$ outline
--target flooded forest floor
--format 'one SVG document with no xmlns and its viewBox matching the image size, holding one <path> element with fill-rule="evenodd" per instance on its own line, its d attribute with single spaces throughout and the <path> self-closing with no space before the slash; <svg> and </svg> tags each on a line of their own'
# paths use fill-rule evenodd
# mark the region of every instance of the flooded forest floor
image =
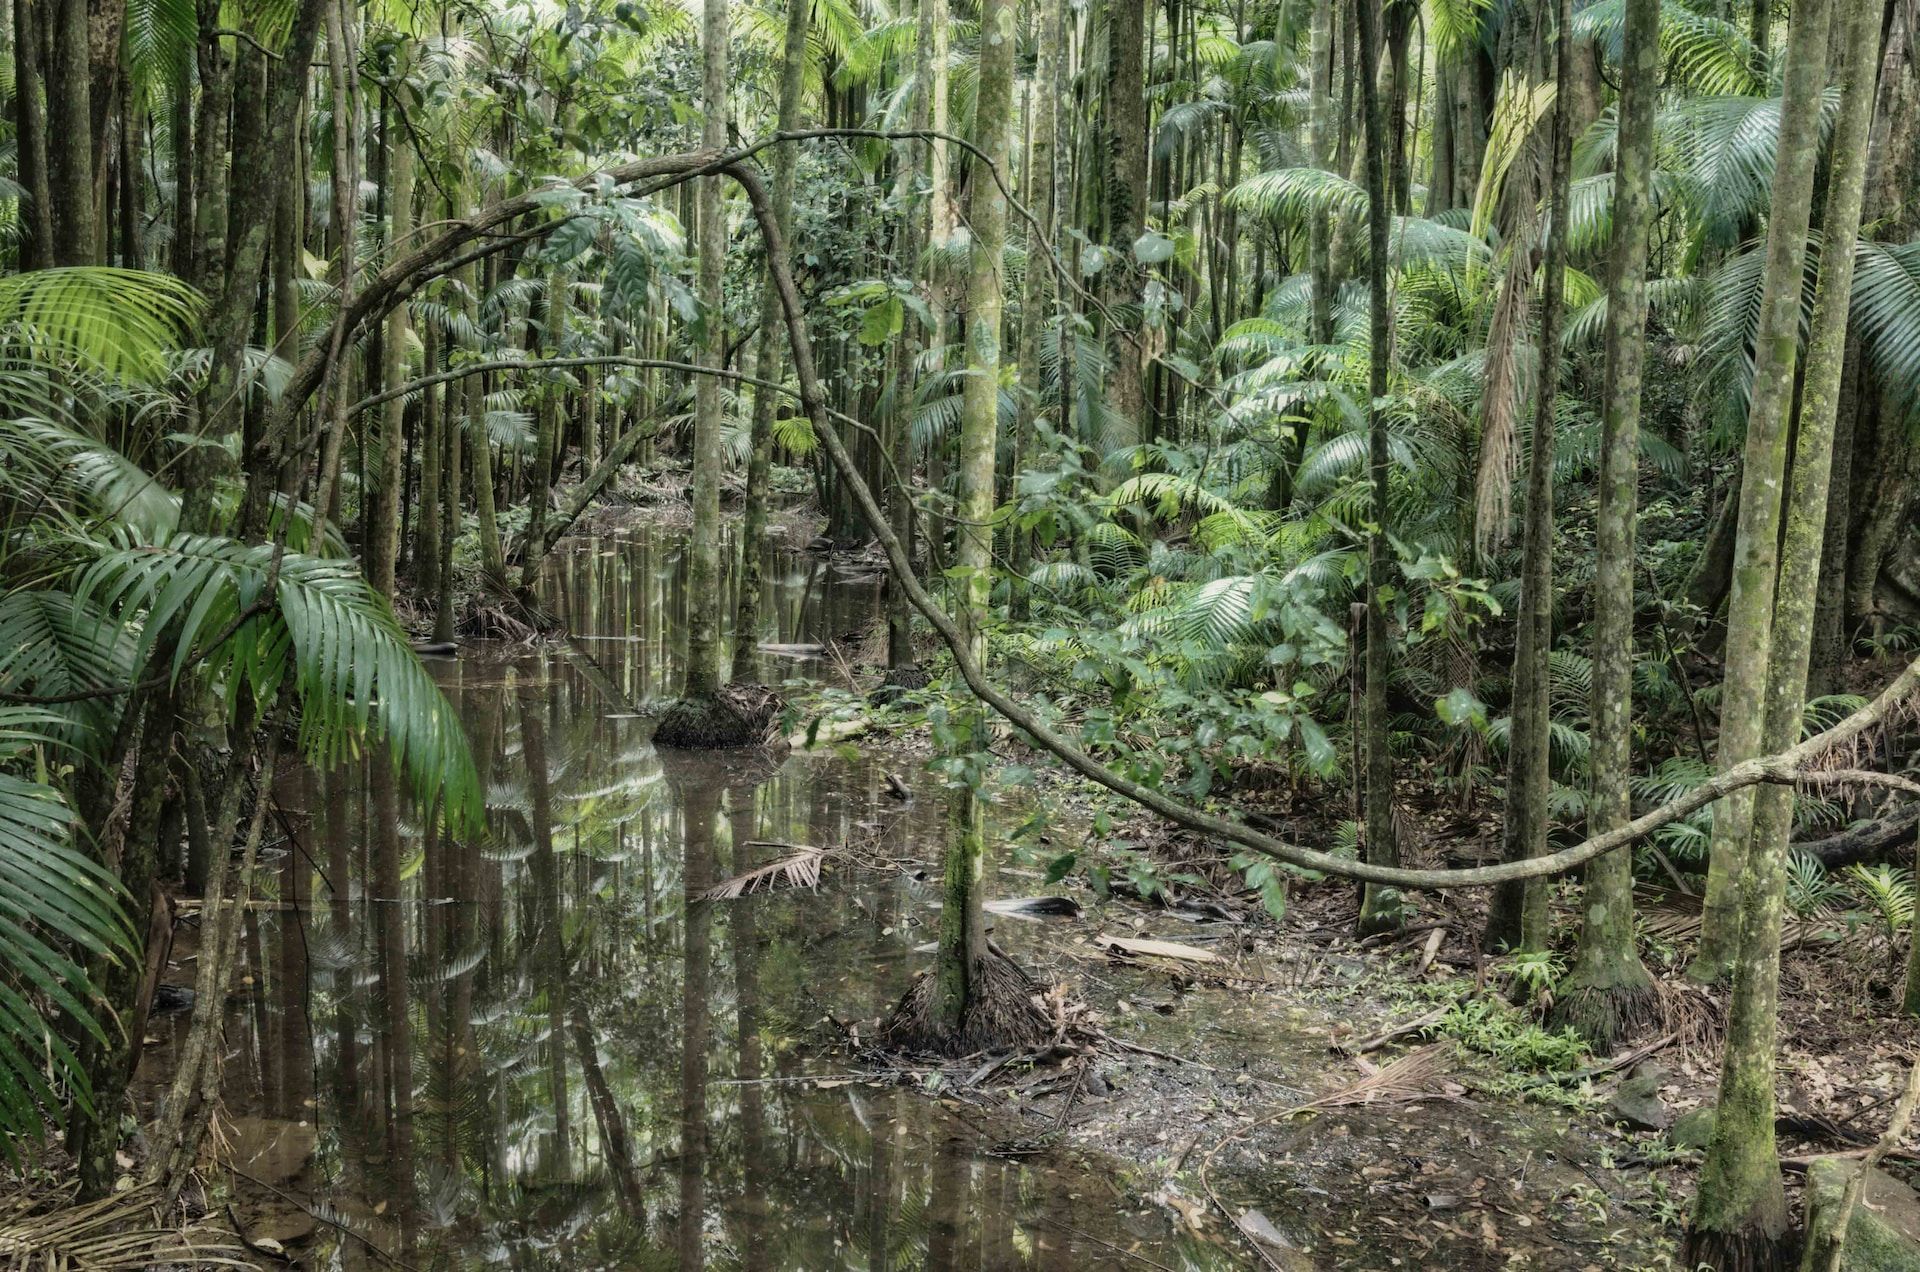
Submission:
<svg viewBox="0 0 1920 1272">
<path fill-rule="evenodd" d="M 650 744 L 651 715 L 679 690 L 686 628 L 684 530 L 632 513 L 602 515 L 556 550 L 541 589 L 568 638 L 472 644 L 432 668 L 466 723 L 487 791 L 489 835 L 459 842 L 405 816 L 384 756 L 332 775 L 289 774 L 229 1016 L 223 1111 L 214 1136 L 237 1222 L 254 1245 L 311 1266 L 354 1268 L 1490 1268 L 1668 1268 L 1691 1185 L 1686 1111 L 1711 1095 L 1717 1019 L 1710 999 L 1679 1001 L 1657 1055 L 1592 1058 L 1504 1004 L 1499 970 L 1474 952 L 1479 900 L 1423 896 L 1401 939 L 1354 942 L 1349 889 L 1297 881 L 1279 922 L 1215 847 L 1175 837 L 1063 780 L 1003 736 L 994 749 L 1010 766 L 995 790 L 994 938 L 1076 1015 L 1079 1040 L 1036 1057 L 987 1055 L 944 1067 L 876 1057 L 865 1041 L 923 968 L 937 928 L 945 801 L 915 709 L 862 710 L 882 580 L 872 560 L 808 550 L 798 522 L 766 554 L 763 628 L 749 672 L 788 692 L 803 745 L 770 752 L 675 753 Z M 1831 1065 L 1810 1031 L 1861 1032 L 1810 1010 L 1786 1024 L 1788 1100 L 1818 1133 L 1892 1088 L 1892 1064 Z M 142 1091 L 159 1099 L 184 1029 L 195 955 L 192 908 L 184 909 L 142 1061 Z M 1482 850 L 1487 817 L 1434 806 L 1420 816 L 1426 861 Z M 1817 999 L 1817 979 L 1895 956 L 1857 942 L 1789 956 L 1788 982 Z M 816 888 L 785 876 L 724 886 L 805 846 L 827 849 Z M 1258 801 L 1292 833 L 1327 833 L 1278 790 Z M 1049 885 L 1049 865 L 1071 851 L 1081 867 Z M 822 715 L 861 715 L 865 727 L 825 728 Z"/>
</svg>

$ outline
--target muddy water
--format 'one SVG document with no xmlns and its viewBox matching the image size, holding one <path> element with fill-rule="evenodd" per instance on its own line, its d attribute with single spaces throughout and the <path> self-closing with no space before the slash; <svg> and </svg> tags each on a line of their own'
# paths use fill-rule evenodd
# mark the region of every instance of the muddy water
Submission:
<svg viewBox="0 0 1920 1272">
<path fill-rule="evenodd" d="M 912 949 L 933 936 L 934 890 L 907 871 L 845 872 L 815 894 L 782 892 L 715 904 L 697 900 L 712 882 L 781 854 L 780 844 L 866 844 L 899 857 L 938 860 L 940 800 L 893 801 L 879 765 L 841 756 L 690 755 L 653 749 L 645 710 L 676 691 L 685 649 L 684 559 L 677 533 L 641 528 L 569 542 L 551 566 L 545 593 L 577 637 L 567 648 L 474 649 L 433 669 L 467 725 L 486 788 L 490 830 L 484 839 L 448 838 L 408 813 L 383 762 L 284 783 L 280 841 L 266 861 L 229 1021 L 223 1145 L 239 1171 L 237 1208 L 254 1240 L 276 1240 L 307 1266 L 351 1268 L 1052 1268 L 1238 1266 L 1244 1256 L 1175 1232 L 1167 1213 L 1126 1198 L 1113 1172 L 1066 1153 L 1002 1156 L 1006 1129 L 924 1093 L 846 1081 L 821 1041 L 823 1021 L 873 1019 L 895 1000 L 923 960 Z M 799 553 L 771 553 L 765 641 L 799 645 L 863 629 L 876 611 L 879 585 Z M 186 1014 L 156 1016 L 143 1074 L 166 1074 Z M 832 676 L 832 669 L 786 655 L 762 655 L 761 677 Z M 182 931 L 169 981 L 192 983 L 192 932 Z"/>
</svg>

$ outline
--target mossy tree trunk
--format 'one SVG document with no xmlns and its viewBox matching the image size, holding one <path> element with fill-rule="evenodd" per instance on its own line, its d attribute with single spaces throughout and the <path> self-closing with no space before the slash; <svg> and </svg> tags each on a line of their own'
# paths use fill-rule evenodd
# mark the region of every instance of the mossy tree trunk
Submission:
<svg viewBox="0 0 1920 1272">
<path fill-rule="evenodd" d="M 1394 832 L 1392 772 L 1387 695 L 1391 641 L 1387 609 L 1393 571 L 1389 497 L 1390 461 L 1385 411 L 1393 321 L 1387 288 L 1389 210 L 1385 186 L 1387 141 L 1383 105 L 1374 74 L 1361 73 L 1369 243 L 1368 266 L 1370 318 L 1368 434 L 1372 524 L 1368 534 L 1368 578 L 1363 721 L 1353 723 L 1364 730 L 1366 758 L 1365 850 L 1369 863 L 1391 866 L 1398 864 L 1398 847 Z M 1399 927 L 1404 917 L 1397 889 L 1368 885 L 1364 891 L 1358 926 L 1362 935 Z M 1378 66 L 1380 50 L 1380 17 L 1377 0 L 1357 0 L 1358 44 L 1362 68 Z"/>
<path fill-rule="evenodd" d="M 1768 668 L 1762 747 L 1780 749 L 1800 741 L 1826 527 L 1828 487 L 1847 342 L 1848 315 L 1875 90 L 1880 7 L 1876 0 L 1848 0 L 1837 7 L 1842 104 L 1832 143 L 1817 286 L 1797 428 L 1793 430 L 1792 489 L 1787 501 Z M 1781 935 L 1794 788 L 1769 784 L 1756 793 L 1747 857 L 1740 875 L 1739 943 L 1732 966 L 1732 986 L 1715 1125 L 1701 1179 L 1688 1256 L 1715 1266 L 1775 1266 L 1786 1260 L 1786 1210 L 1775 1143 L 1775 1068 Z M 1824 41 L 1812 55 L 1824 61 Z"/>
<path fill-rule="evenodd" d="M 720 381 L 712 375 L 696 376 L 692 468 L 693 527 L 690 540 L 689 601 L 689 642 L 685 694 L 691 700 L 713 699 L 725 678 L 721 670 L 720 611 L 721 607 L 719 487 L 722 463 L 723 402 Z M 701 177 L 698 192 L 698 295 L 705 317 L 705 338 L 698 359 L 701 366 L 723 368 L 726 353 L 723 281 L 726 235 L 721 176 Z M 702 37 L 703 63 L 703 148 L 718 151 L 727 145 L 728 0 L 704 0 Z"/>
<path fill-rule="evenodd" d="M 1557 0 L 1545 36 L 1552 44 L 1556 96 L 1552 126 L 1538 356 L 1540 363 L 1529 452 L 1520 601 L 1517 612 L 1504 840 L 1506 860 L 1517 860 L 1546 853 L 1551 789 L 1548 655 L 1552 647 L 1554 425 L 1559 382 L 1566 246 L 1563 224 L 1568 195 L 1573 107 L 1571 85 L 1571 14 L 1569 0 Z M 1545 949 L 1549 935 L 1548 882 L 1538 878 L 1501 887 L 1493 899 L 1486 936 L 1487 947 L 1532 951 Z"/>
<path fill-rule="evenodd" d="M 1659 36 L 1660 0 L 1628 0 L 1623 44 L 1609 297 L 1603 370 L 1601 468 L 1598 493 L 1592 660 L 1589 832 L 1604 834 L 1630 819 L 1634 545 L 1647 299 L 1646 274 L 1652 218 L 1651 178 L 1660 65 Z M 1587 866 L 1581 928 L 1574 963 L 1555 1004 L 1559 1015 L 1601 1049 L 1637 1027 L 1653 1009 L 1655 990 L 1636 949 L 1630 850 L 1622 849 L 1598 857 Z"/>
<path fill-rule="evenodd" d="M 991 584 L 993 535 L 988 523 L 995 503 L 995 469 L 1004 282 L 1001 272 L 1008 214 L 1007 201 L 986 163 L 1005 171 L 1011 143 L 1013 65 L 1018 36 L 1014 0 L 984 0 L 981 12 L 981 48 L 973 142 L 980 152 L 969 178 L 967 216 L 972 235 L 968 261 L 965 371 L 958 456 L 959 499 L 954 570 L 961 600 L 959 616 L 974 658 L 984 658 Z M 956 751 L 948 757 L 952 796 L 952 837 L 944 865 L 944 902 L 935 975 L 934 1022 L 941 1034 L 962 1036 L 981 995 L 980 966 L 988 956 L 981 894 L 985 854 L 985 808 L 978 792 L 987 759 L 984 745 L 985 713 L 970 702 L 955 723 Z"/>
<path fill-rule="evenodd" d="M 1826 80 L 1831 0 L 1801 0 L 1792 13 L 1770 208 L 1759 328 L 1756 334 L 1727 628 L 1718 763 L 1721 770 L 1761 754 L 1791 412 L 1793 407 L 1805 258 L 1815 174 L 1820 148 L 1820 103 Z M 1754 807 L 1754 794 L 1748 790 L 1721 802 L 1715 809 L 1700 946 L 1689 974 L 1704 983 L 1722 979 L 1738 954 L 1740 897 Z"/>
</svg>

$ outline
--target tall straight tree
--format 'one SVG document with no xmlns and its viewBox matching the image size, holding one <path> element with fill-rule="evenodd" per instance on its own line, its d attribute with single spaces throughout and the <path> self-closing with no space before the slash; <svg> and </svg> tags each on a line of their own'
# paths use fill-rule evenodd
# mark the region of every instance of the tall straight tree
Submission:
<svg viewBox="0 0 1920 1272">
<path fill-rule="evenodd" d="M 1539 368 L 1529 449 L 1520 601 L 1517 612 L 1505 825 L 1505 855 L 1508 861 L 1545 854 L 1547 846 L 1550 788 L 1548 657 L 1552 646 L 1554 491 L 1554 429 L 1559 381 L 1566 247 L 1565 221 L 1569 184 L 1572 120 L 1570 0 L 1555 0 L 1551 10 L 1540 15 L 1553 52 L 1555 102 L 1552 123 L 1538 352 Z M 1527 950 L 1545 949 L 1549 933 L 1547 881 L 1538 878 L 1498 889 L 1489 915 L 1488 945 Z"/>
<path fill-rule="evenodd" d="M 721 520 L 719 493 L 723 454 L 723 401 L 719 377 L 710 373 L 695 376 L 695 413 L 692 449 L 692 530 L 689 544 L 688 601 L 689 620 L 687 669 L 683 697 L 663 715 L 654 737 L 667 745 L 726 745 L 746 740 L 733 715 L 720 701 L 724 656 L 720 634 L 722 602 L 720 556 Z M 722 288 L 727 237 L 720 175 L 699 178 L 697 217 L 698 295 L 702 310 L 703 334 L 698 360 L 702 367 L 723 371 L 726 359 L 725 300 Z M 702 37 L 703 59 L 703 149 L 717 152 L 727 145 L 728 31 L 727 0 L 704 0 Z"/>
<path fill-rule="evenodd" d="M 1022 466 L 1032 463 L 1037 419 L 1041 412 L 1040 375 L 1042 342 L 1054 309 L 1053 271 L 1042 263 L 1055 231 L 1057 213 L 1055 136 L 1059 94 L 1056 84 L 1065 47 L 1065 0 L 1050 0 L 1040 8 L 1035 42 L 1035 68 L 1028 97 L 1033 116 L 1027 159 L 1031 190 L 1025 195 L 1040 226 L 1028 226 L 1028 260 L 1021 303 L 1018 371 L 1021 379 L 1020 420 L 1012 467 L 1015 486 Z M 1016 527 L 1012 531 L 1011 562 L 1015 578 L 1014 604 L 1024 616 L 1028 593 L 1025 579 L 1032 556 L 1032 536 Z M 1061 402 L 1071 390 L 1062 382 Z"/>
<path fill-rule="evenodd" d="M 1112 364 L 1108 382 L 1108 427 L 1100 446 L 1106 453 L 1132 445 L 1143 437 L 1146 408 L 1140 335 L 1140 273 L 1134 249 L 1145 228 L 1148 194 L 1146 88 L 1145 84 L 1146 0 L 1108 0 L 1108 68 L 1105 103 L 1109 169 L 1107 189 L 1108 302 L 1115 330 L 1110 331 Z"/>
<path fill-rule="evenodd" d="M 406 401 L 397 397 L 384 406 L 379 435 L 379 477 L 375 490 L 375 518 L 367 554 L 369 581 L 382 595 L 393 596 L 402 525 Z M 397 119 L 390 117 L 382 131 L 387 154 L 386 175 L 389 212 L 388 255 L 403 251 L 412 231 L 414 179 L 413 147 Z M 388 315 L 381 361 L 382 377 L 387 387 L 397 387 L 404 379 L 411 330 L 407 306 L 399 305 Z"/>
<path fill-rule="evenodd" d="M 1768 227 L 1759 326 L 1756 334 L 1728 615 L 1718 763 L 1721 771 L 1761 753 L 1788 444 L 1795 387 L 1806 249 L 1820 140 L 1821 101 L 1826 82 L 1831 0 L 1799 0 L 1791 14 Z M 1706 983 L 1725 976 L 1738 949 L 1741 878 L 1752 821 L 1754 794 L 1750 789 L 1729 797 L 1715 807 L 1699 950 L 1688 974 Z"/>
<path fill-rule="evenodd" d="M 1630 816 L 1634 545 L 1645 334 L 1655 108 L 1659 90 L 1659 0 L 1627 0 L 1622 49 L 1613 228 L 1603 371 L 1601 465 L 1596 516 L 1596 563 L 1591 690 L 1590 833 L 1605 833 L 1625 824 Z M 1641 1023 L 1656 1004 L 1654 986 L 1639 958 L 1635 943 L 1630 852 L 1618 849 L 1587 865 L 1582 928 L 1571 973 L 1557 998 L 1556 1010 L 1602 1048 Z"/>
<path fill-rule="evenodd" d="M 1386 415 L 1392 328 L 1387 279 L 1389 210 L 1386 188 L 1387 135 L 1383 104 L 1372 68 L 1378 66 L 1381 46 L 1379 0 L 1356 0 L 1362 105 L 1368 221 L 1369 357 L 1368 470 L 1371 489 L 1365 636 L 1364 720 L 1356 724 L 1364 730 L 1366 762 L 1365 853 L 1374 865 L 1397 866 L 1399 849 L 1395 838 L 1387 692 L 1391 641 L 1387 610 L 1393 565 L 1389 493 L 1390 462 Z M 1397 928 L 1404 919 L 1398 890 L 1369 884 L 1364 891 L 1358 925 L 1362 935 Z"/>
<path fill-rule="evenodd" d="M 1849 309 L 1876 93 L 1881 6 L 1874 0 L 1844 0 L 1837 9 L 1842 100 L 1833 135 L 1821 236 L 1820 263 L 1793 453 L 1765 696 L 1764 748 L 1782 750 L 1801 739 L 1834 443 L 1848 343 Z M 1739 925 L 1716 1117 L 1687 1246 L 1690 1263 L 1745 1267 L 1777 1265 L 1785 1259 L 1786 1209 L 1775 1142 L 1775 1069 L 1781 933 L 1794 794 L 1789 786 L 1767 786 L 1756 795 L 1747 859 L 1741 874 Z"/>
<path fill-rule="evenodd" d="M 971 138 L 976 157 L 968 181 L 967 217 L 972 235 L 968 259 L 965 372 L 959 443 L 959 499 L 954 568 L 961 600 L 957 618 L 972 658 L 983 658 L 992 572 L 992 526 L 1004 290 L 1002 267 L 1009 208 L 1000 184 L 1011 150 L 1013 69 L 1018 32 L 1015 0 L 983 0 L 975 116 Z M 985 808 L 977 790 L 986 773 L 985 713 L 971 701 L 949 723 L 950 841 L 945 855 L 943 901 L 935 970 L 907 999 L 892 1029 L 895 1037 L 916 1046 L 959 1054 L 1031 1039 L 1018 1028 L 1027 1017 L 1031 984 L 1019 969 L 993 951 L 986 938 L 981 892 L 986 848 Z"/>
<path fill-rule="evenodd" d="M 750 650 L 757 638 L 761 581 L 760 549 L 767 527 L 774 393 L 756 388 L 751 423 L 751 446 L 740 547 L 739 594 L 735 626 L 736 639 L 742 651 Z M 779 85 L 777 128 L 784 133 L 799 127 L 810 0 L 788 0 Z M 778 381 L 780 320 L 778 293 L 770 277 L 763 283 L 756 363 L 758 378 Z M 783 233 L 790 233 L 796 153 L 793 142 L 776 146 L 772 158 L 774 211 Z"/>
<path fill-rule="evenodd" d="M 907 321 L 893 347 L 893 409 L 889 424 L 890 479 L 887 512 L 893 534 L 910 549 L 914 541 L 913 477 L 915 452 L 912 423 L 920 346 L 912 323 Z M 938 339 L 940 294 L 920 268 L 920 258 L 940 191 L 922 192 L 921 182 L 934 180 L 939 170 L 932 166 L 937 143 L 919 139 L 912 144 L 912 158 L 902 176 L 904 200 L 896 236 L 896 259 L 900 268 L 922 279 L 924 296 L 935 318 L 934 335 Z M 900 579 L 890 572 L 887 584 L 888 664 L 890 680 L 917 666 L 912 644 L 912 606 Z M 916 133 L 934 126 L 934 107 L 944 79 L 922 74 L 913 101 L 909 125 Z M 936 42 L 935 20 L 945 12 L 943 0 L 919 0 L 915 50 L 931 61 Z"/>
</svg>

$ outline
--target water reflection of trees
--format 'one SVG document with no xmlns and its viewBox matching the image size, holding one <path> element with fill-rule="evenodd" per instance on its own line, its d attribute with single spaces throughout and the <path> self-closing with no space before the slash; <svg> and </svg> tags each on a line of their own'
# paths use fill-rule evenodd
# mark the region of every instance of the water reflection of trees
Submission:
<svg viewBox="0 0 1920 1272">
<path fill-rule="evenodd" d="M 385 757 L 324 782 L 297 775 L 287 805 L 307 810 L 280 885 L 299 922 L 257 930 L 248 957 L 272 970 L 254 1037 L 258 1081 L 230 1073 L 231 1096 L 296 1121 L 319 1105 L 317 1151 L 293 1187 L 361 1237 L 316 1230 L 346 1267 L 379 1265 L 369 1242 L 415 1266 L 744 1267 L 1044 1266 L 1063 1238 L 1037 1223 L 1052 1200 L 1024 1168 L 976 1157 L 920 1096 L 857 1088 L 810 1092 L 797 1083 L 803 1042 L 829 1007 L 839 1016 L 878 1016 L 912 968 L 903 951 L 924 938 L 897 878 L 719 904 L 698 900 L 714 879 L 778 854 L 756 840 L 834 844 L 871 835 L 886 801 L 879 768 L 840 760 L 683 757 L 666 768 L 629 708 L 670 692 L 671 568 L 627 552 L 570 554 L 559 566 L 585 633 L 638 636 L 535 650 L 503 663 L 463 659 L 442 674 L 484 765 L 489 833 L 479 840 L 402 822 Z M 859 626 L 796 569 L 777 612 L 789 635 Z"/>
</svg>

